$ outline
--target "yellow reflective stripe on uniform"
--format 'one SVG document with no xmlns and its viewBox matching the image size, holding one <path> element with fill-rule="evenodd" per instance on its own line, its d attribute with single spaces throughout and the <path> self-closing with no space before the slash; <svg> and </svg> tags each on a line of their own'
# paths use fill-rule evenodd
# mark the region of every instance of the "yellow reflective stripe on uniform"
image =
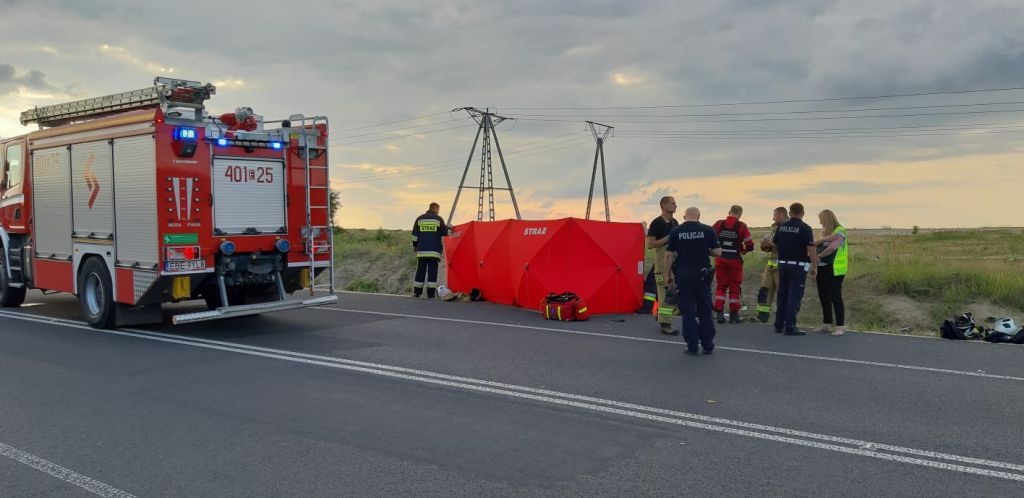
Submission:
<svg viewBox="0 0 1024 498">
<path fill-rule="evenodd" d="M 768 260 L 767 265 L 770 268 L 777 268 L 778 266 L 778 261 L 776 260 Z"/>
<path fill-rule="evenodd" d="M 440 259 L 441 253 L 437 251 L 417 251 L 416 255 L 418 259 L 419 258 L 433 258 Z"/>
<path fill-rule="evenodd" d="M 418 228 L 422 232 L 434 232 L 438 231 L 441 225 L 440 221 L 437 220 L 427 219 L 417 221 Z"/>
</svg>

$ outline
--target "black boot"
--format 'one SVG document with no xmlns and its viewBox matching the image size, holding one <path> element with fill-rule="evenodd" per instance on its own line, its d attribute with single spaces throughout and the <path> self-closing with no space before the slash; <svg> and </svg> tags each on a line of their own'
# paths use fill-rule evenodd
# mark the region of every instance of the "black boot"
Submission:
<svg viewBox="0 0 1024 498">
<path fill-rule="evenodd" d="M 726 319 L 724 315 L 724 312 L 717 312 L 716 317 L 716 319 L 717 323 L 722 324 L 726 323 Z"/>
<path fill-rule="evenodd" d="M 738 312 L 734 312 L 736 313 L 730 313 L 729 319 L 729 323 L 732 324 L 737 324 L 742 322 L 742 320 Z"/>
</svg>

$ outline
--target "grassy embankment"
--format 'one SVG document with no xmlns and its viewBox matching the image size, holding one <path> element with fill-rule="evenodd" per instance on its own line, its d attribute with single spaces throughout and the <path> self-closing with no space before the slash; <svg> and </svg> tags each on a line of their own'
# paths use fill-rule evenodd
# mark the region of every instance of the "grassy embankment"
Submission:
<svg viewBox="0 0 1024 498">
<path fill-rule="evenodd" d="M 848 327 L 852 329 L 933 334 L 941 320 L 963 311 L 971 311 L 978 317 L 1009 316 L 1024 323 L 1024 229 L 923 230 L 916 234 L 909 230 L 850 230 L 850 272 L 844 284 Z M 406 294 L 411 292 L 415 261 L 407 231 L 339 229 L 335 238 L 339 288 L 355 291 Z M 758 252 L 747 257 L 743 302 L 748 308 L 744 315 L 752 315 L 766 255 Z M 813 281 L 809 281 L 800 317 L 801 325 L 812 327 L 820 323 L 821 311 Z M 752 230 L 757 239 L 764 233 L 764 228 Z"/>
</svg>

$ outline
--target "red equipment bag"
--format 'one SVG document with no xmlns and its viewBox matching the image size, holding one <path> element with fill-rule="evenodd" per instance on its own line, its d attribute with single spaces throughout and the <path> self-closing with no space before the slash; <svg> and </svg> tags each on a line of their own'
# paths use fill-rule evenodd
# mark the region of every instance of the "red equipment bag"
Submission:
<svg viewBox="0 0 1024 498">
<path fill-rule="evenodd" d="M 584 300 L 575 294 L 570 292 L 564 292 L 561 294 L 549 294 L 541 303 L 541 312 L 546 319 L 565 321 L 582 321 L 589 319 L 589 312 L 586 304 Z"/>
</svg>

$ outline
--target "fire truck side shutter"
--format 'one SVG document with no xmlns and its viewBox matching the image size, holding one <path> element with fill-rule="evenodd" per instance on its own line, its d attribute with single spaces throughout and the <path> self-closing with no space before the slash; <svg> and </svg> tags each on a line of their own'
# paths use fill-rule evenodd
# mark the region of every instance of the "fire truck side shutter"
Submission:
<svg viewBox="0 0 1024 498">
<path fill-rule="evenodd" d="M 109 141 L 100 141 L 72 145 L 71 152 L 72 166 L 73 236 L 83 238 L 106 239 L 113 235 L 114 222 L 113 209 L 113 193 L 112 155 Z"/>
<path fill-rule="evenodd" d="M 71 188 L 71 174 L 70 153 L 66 146 L 35 150 L 32 157 L 34 225 L 35 253 L 42 258 L 66 259 L 72 255 L 71 233 L 72 227 L 71 199 L 69 195 Z"/>
<path fill-rule="evenodd" d="M 143 268 L 158 264 L 157 203 L 154 199 L 156 187 L 155 143 L 152 135 L 131 137 L 114 139 L 116 225 L 117 243 L 116 250 L 118 263 L 125 264 L 139 263 Z"/>
</svg>

